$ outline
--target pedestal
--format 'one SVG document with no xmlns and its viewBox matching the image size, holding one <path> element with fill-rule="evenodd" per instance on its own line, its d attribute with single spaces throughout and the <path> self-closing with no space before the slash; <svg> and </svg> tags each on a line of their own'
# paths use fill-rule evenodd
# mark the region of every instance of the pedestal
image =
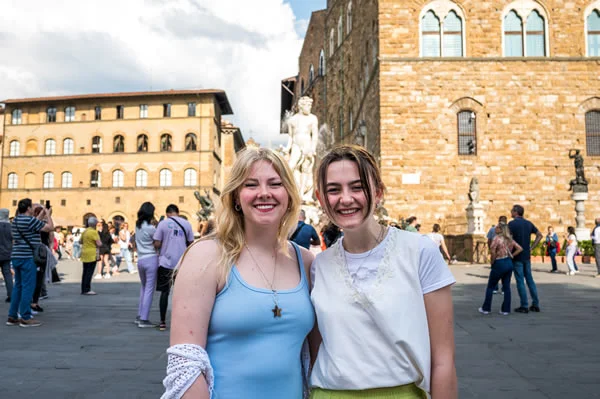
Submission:
<svg viewBox="0 0 600 399">
<path fill-rule="evenodd" d="M 585 207 L 584 203 L 588 198 L 588 192 L 572 192 L 571 198 L 575 201 L 576 221 L 576 225 L 575 232 L 578 240 L 590 240 L 590 232 L 585 226 Z"/>
<path fill-rule="evenodd" d="M 483 207 L 480 203 L 471 203 L 466 207 L 468 227 L 467 234 L 486 234 L 486 231 L 484 229 L 485 223 L 484 225 L 485 213 Z"/>
</svg>

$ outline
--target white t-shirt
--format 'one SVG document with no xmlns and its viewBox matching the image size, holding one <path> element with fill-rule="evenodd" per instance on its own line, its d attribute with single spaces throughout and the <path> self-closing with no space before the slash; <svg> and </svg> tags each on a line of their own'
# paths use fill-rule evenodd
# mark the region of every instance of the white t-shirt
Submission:
<svg viewBox="0 0 600 399">
<path fill-rule="evenodd" d="M 439 250 L 439 246 L 426 236 L 421 236 L 419 240 L 420 263 L 419 276 L 423 294 L 427 294 L 436 290 L 455 283 L 456 281 L 449 269 L 447 264 L 440 255 Z M 362 291 L 366 291 L 373 283 L 377 276 L 379 266 L 384 256 L 386 246 L 390 238 L 389 229 L 386 236 L 381 243 L 370 251 L 358 254 L 355 254 L 344 251 L 347 267 L 352 278 L 354 286 Z M 315 278 L 315 261 L 311 266 L 311 284 L 314 284 Z M 341 239 L 343 244 L 343 236 Z"/>
<path fill-rule="evenodd" d="M 443 234 L 432 232 L 425 235 L 435 242 L 438 246 L 439 247 L 444 240 Z"/>
<path fill-rule="evenodd" d="M 577 247 L 578 242 L 576 236 L 574 234 L 570 234 L 568 237 L 568 240 L 572 242 L 568 245 L 572 247 Z"/>
</svg>

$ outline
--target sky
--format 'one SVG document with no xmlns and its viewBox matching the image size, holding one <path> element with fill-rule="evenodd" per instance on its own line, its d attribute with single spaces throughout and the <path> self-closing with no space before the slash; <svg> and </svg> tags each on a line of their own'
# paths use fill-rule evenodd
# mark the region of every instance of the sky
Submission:
<svg viewBox="0 0 600 399">
<path fill-rule="evenodd" d="M 60 95 L 174 89 L 222 89 L 226 91 L 235 115 L 225 116 L 240 127 L 245 138 L 252 137 L 263 145 L 276 145 L 283 142 L 279 132 L 280 80 L 297 74 L 299 53 L 311 12 L 326 7 L 326 0 L 85 0 L 3 0 L 0 16 L 0 101 L 4 99 Z"/>
</svg>

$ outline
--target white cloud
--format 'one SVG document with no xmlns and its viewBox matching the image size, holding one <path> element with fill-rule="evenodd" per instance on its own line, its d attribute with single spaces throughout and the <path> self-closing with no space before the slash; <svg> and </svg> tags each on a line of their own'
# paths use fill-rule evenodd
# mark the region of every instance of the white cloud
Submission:
<svg viewBox="0 0 600 399">
<path fill-rule="evenodd" d="M 259 142 L 279 141 L 280 79 L 297 74 L 297 60 L 302 42 L 297 32 L 303 25 L 302 21 L 297 21 L 290 6 L 281 0 L 119 0 L 91 1 L 69 0 L 41 1 L 4 0 L 0 20 L 0 51 L 3 60 L 0 66 L 0 99 L 6 98 L 103 92 L 197 88 L 214 88 L 226 90 L 235 114 L 232 119 L 241 127 L 246 139 L 251 135 Z"/>
</svg>

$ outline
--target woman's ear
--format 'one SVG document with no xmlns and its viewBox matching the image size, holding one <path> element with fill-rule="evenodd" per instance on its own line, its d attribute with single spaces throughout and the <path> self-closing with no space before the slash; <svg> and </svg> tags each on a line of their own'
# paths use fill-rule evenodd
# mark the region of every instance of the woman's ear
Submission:
<svg viewBox="0 0 600 399">
<path fill-rule="evenodd" d="M 317 199 L 318 200 L 321 207 L 324 207 L 323 200 L 321 196 L 321 193 L 317 190 L 315 190 L 315 194 Z"/>
</svg>

